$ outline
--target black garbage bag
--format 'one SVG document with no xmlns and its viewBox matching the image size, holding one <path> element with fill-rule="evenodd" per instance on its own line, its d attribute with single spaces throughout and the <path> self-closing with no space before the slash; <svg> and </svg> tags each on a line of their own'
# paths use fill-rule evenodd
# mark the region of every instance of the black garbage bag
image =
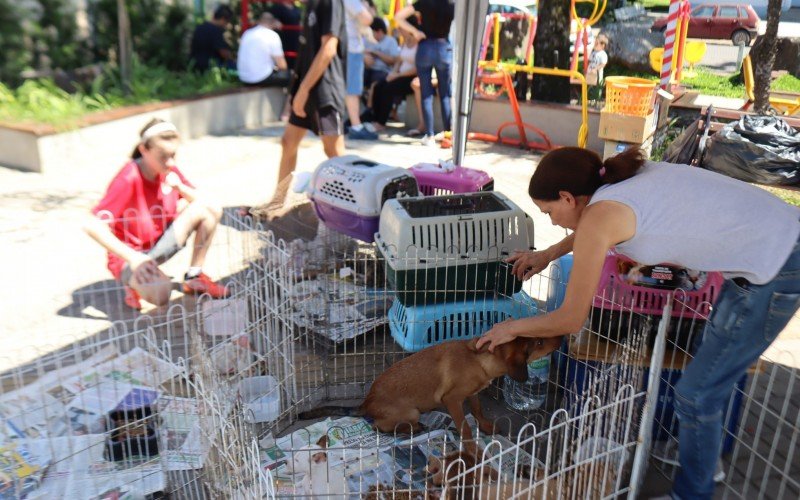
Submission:
<svg viewBox="0 0 800 500">
<path fill-rule="evenodd" d="M 711 137 L 702 165 L 706 168 L 745 181 L 773 185 L 788 185 L 800 183 L 800 133 L 778 117 L 745 115 L 739 121 L 728 124 Z"/>
</svg>

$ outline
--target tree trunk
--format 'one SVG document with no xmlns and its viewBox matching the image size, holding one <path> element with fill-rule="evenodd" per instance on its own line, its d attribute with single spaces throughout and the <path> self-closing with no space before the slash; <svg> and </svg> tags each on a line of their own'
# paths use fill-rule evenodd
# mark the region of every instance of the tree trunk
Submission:
<svg viewBox="0 0 800 500">
<path fill-rule="evenodd" d="M 119 40 L 119 49 L 118 62 L 120 70 L 120 76 L 124 91 L 126 95 L 130 94 L 131 90 L 132 60 L 132 42 L 128 12 L 124 0 L 117 0 L 117 9 Z"/>
<path fill-rule="evenodd" d="M 772 71 L 775 61 L 778 25 L 781 11 L 781 0 L 768 0 L 766 31 L 761 42 L 751 50 L 750 56 L 753 64 L 754 80 L 754 111 L 759 114 L 766 114 L 770 108 L 769 99 Z"/>
<path fill-rule="evenodd" d="M 534 47 L 534 63 L 536 67 L 569 69 L 571 56 L 569 50 L 570 16 L 570 0 L 540 0 L 538 10 L 538 21 Z M 533 99 L 542 101 L 568 103 L 570 95 L 570 87 L 568 79 L 564 77 L 533 75 L 532 93 Z"/>
</svg>

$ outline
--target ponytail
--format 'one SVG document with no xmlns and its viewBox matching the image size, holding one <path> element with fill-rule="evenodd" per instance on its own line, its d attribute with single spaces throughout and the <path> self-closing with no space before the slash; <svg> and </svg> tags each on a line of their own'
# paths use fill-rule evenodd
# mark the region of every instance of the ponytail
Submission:
<svg viewBox="0 0 800 500">
<path fill-rule="evenodd" d="M 603 184 L 612 184 L 620 182 L 634 176 L 636 173 L 646 161 L 646 157 L 643 151 L 637 147 L 633 146 L 620 153 L 607 159 L 603 163 L 603 169 L 602 174 Z"/>
<path fill-rule="evenodd" d="M 545 155 L 539 163 L 531 179 L 529 187 L 529 195 L 533 200 L 551 201 L 559 198 L 559 192 L 566 191 L 575 196 L 592 196 L 602 185 L 620 182 L 633 176 L 646 161 L 644 153 L 638 147 L 632 147 L 621 153 L 604 161 L 594 151 L 576 147 L 564 147 L 552 151 Z"/>
</svg>

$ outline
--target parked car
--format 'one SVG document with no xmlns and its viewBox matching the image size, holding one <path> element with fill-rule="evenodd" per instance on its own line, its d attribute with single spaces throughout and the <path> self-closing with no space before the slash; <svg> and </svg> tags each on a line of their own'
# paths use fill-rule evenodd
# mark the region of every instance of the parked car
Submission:
<svg viewBox="0 0 800 500">
<path fill-rule="evenodd" d="M 749 5 L 725 4 L 710 4 L 700 4 L 692 9 L 689 22 L 688 37 L 706 39 L 730 39 L 734 45 L 742 44 L 747 45 L 757 36 L 757 27 L 760 20 L 754 9 Z M 665 32 L 667 24 L 667 17 L 656 20 L 650 30 Z"/>
<path fill-rule="evenodd" d="M 736 5 L 750 5 L 759 17 L 763 20 L 765 20 L 767 16 L 767 12 L 768 0 L 690 0 L 690 5 L 693 8 L 701 4 L 718 5 L 723 5 L 727 4 Z M 792 6 L 792 0 L 781 0 L 781 13 L 788 11 Z"/>
</svg>

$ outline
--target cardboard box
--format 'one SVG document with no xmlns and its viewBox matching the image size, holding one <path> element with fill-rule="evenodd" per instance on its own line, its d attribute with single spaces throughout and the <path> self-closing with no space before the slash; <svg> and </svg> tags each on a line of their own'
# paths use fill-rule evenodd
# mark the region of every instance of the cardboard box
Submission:
<svg viewBox="0 0 800 500">
<path fill-rule="evenodd" d="M 671 103 L 674 99 L 674 96 L 670 93 L 660 88 L 657 92 L 654 111 L 657 117 L 656 122 L 656 129 L 660 129 L 668 122 L 668 113 Z"/>
<path fill-rule="evenodd" d="M 642 144 L 617 141 L 612 141 L 606 140 L 604 144 L 603 160 L 620 153 L 632 146 L 637 146 L 644 150 L 648 159 L 652 153 L 653 137 L 651 136 Z"/>
<path fill-rule="evenodd" d="M 656 122 L 656 115 L 653 111 L 646 117 L 626 115 L 621 115 L 601 110 L 601 114 L 598 132 L 598 136 L 603 139 L 638 144 L 642 143 L 654 133 Z"/>
</svg>

